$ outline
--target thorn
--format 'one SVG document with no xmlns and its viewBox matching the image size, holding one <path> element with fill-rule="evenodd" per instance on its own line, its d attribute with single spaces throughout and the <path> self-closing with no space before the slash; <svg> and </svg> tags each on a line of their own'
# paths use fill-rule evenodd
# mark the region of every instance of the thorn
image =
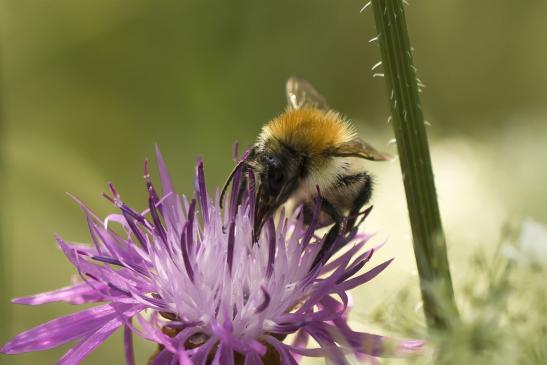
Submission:
<svg viewBox="0 0 547 365">
<path fill-rule="evenodd" d="M 382 65 L 382 61 L 377 62 L 376 64 L 372 66 L 371 71 L 373 71 Z"/>
<path fill-rule="evenodd" d="M 361 8 L 360 13 L 362 13 L 373 3 L 370 1 L 368 2 Z"/>
<path fill-rule="evenodd" d="M 396 140 L 395 138 L 391 138 L 387 143 L 388 147 L 389 145 L 393 145 L 396 144 Z"/>
<path fill-rule="evenodd" d="M 378 77 L 382 78 L 384 77 L 384 73 L 374 73 L 373 76 L 373 78 L 377 78 Z"/>
<path fill-rule="evenodd" d="M 381 35 L 381 34 L 380 32 L 377 36 L 369 40 L 369 43 L 372 43 L 378 41 L 378 40 Z"/>
</svg>

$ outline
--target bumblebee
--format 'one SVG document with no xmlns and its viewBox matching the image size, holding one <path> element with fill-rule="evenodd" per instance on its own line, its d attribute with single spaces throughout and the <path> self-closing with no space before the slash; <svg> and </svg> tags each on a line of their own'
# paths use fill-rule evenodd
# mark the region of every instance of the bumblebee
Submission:
<svg viewBox="0 0 547 365">
<path fill-rule="evenodd" d="M 365 169 L 362 160 L 383 161 L 391 159 L 389 155 L 379 151 L 358 137 L 350 122 L 328 106 L 325 98 L 316 91 L 310 83 L 298 78 L 290 78 L 286 85 L 286 90 L 288 105 L 286 111 L 263 126 L 255 144 L 251 148 L 247 158 L 241 161 L 231 173 L 222 191 L 221 202 L 235 171 L 243 165 L 244 169 L 250 169 L 256 177 L 256 202 L 255 206 L 253 234 L 255 242 L 266 220 L 274 214 L 282 204 L 289 203 L 294 207 L 303 205 L 304 222 L 310 222 L 313 215 L 316 197 L 319 190 L 321 197 L 321 209 L 318 219 L 320 225 L 337 224 L 336 235 L 345 217 L 345 229 L 350 230 L 353 226 L 361 208 L 370 200 L 372 189 L 372 179 Z"/>
</svg>

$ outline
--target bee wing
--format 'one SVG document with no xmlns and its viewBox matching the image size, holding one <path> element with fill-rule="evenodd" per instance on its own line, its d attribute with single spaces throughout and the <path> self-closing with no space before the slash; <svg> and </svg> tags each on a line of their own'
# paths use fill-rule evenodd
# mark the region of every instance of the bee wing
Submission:
<svg viewBox="0 0 547 365">
<path fill-rule="evenodd" d="M 356 157 L 374 161 L 388 161 L 393 160 L 392 156 L 386 153 L 379 151 L 371 145 L 359 138 L 356 138 L 348 142 L 342 144 L 336 147 L 329 153 L 331 156 L 342 157 Z"/>
<path fill-rule="evenodd" d="M 324 97 L 318 92 L 315 89 L 310 83 L 302 79 L 294 77 L 288 79 L 286 86 L 287 99 L 289 108 L 295 110 L 305 107 L 311 107 L 326 111 L 331 110 Z"/>
</svg>

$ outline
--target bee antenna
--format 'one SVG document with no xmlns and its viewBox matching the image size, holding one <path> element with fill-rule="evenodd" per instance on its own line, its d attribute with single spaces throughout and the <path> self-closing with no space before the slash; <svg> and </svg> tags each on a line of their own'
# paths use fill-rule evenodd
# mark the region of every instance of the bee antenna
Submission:
<svg viewBox="0 0 547 365">
<path fill-rule="evenodd" d="M 239 168 L 245 164 L 246 164 L 246 160 L 242 158 L 242 160 L 238 162 L 231 172 L 226 181 L 221 192 L 220 199 L 220 208 L 223 208 L 223 205 L 224 197 L 226 194 L 228 187 Z"/>
</svg>

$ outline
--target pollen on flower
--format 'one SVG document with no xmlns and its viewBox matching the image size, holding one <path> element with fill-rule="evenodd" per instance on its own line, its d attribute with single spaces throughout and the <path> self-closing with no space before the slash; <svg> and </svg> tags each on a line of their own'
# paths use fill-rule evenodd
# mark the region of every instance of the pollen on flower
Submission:
<svg viewBox="0 0 547 365">
<path fill-rule="evenodd" d="M 1 352 L 11 354 L 49 349 L 75 340 L 77 344 L 59 360 L 59 364 L 77 364 L 118 329 L 123 327 L 127 364 L 134 364 L 132 334 L 158 344 L 158 350 L 150 359 L 150 364 L 296 364 L 302 356 L 324 357 L 337 364 L 346 364 L 349 357 L 381 356 L 386 352 L 383 337 L 351 330 L 347 323 L 348 291 L 371 280 L 389 265 L 391 259 L 367 271 L 362 271 L 373 255 L 374 249 L 366 247 L 368 236 L 353 231 L 347 237 L 332 231 L 322 234 L 317 229 L 317 219 L 306 227 L 298 211 L 270 219 L 257 242 L 253 244 L 254 176 L 243 176 L 243 169 L 236 172 L 230 196 L 226 199 L 222 210 L 218 189 L 211 197 L 206 188 L 203 162 L 197 162 L 194 197 L 181 196 L 175 191 L 159 149 L 156 153 L 162 193 L 158 192 L 151 179 L 148 160 L 144 170 L 147 199 L 145 210 L 136 210 L 126 205 L 113 184 L 109 184 L 110 193 L 105 195 L 119 211 L 102 220 L 77 199 L 89 226 L 92 245 L 86 246 L 57 238 L 59 247 L 81 276 L 81 282 L 62 289 L 14 300 L 18 304 L 40 304 L 61 301 L 77 304 L 103 302 L 99 305 L 48 322 L 20 334 L 3 346 Z M 403 354 L 420 350 L 421 342 L 402 340 L 390 355 Z M 325 241 L 333 239 L 335 243 L 327 253 L 320 251 Z M 308 338 L 313 338 L 319 347 L 308 347 Z M 287 343 L 286 337 L 294 333 L 295 342 Z M 318 195 L 316 209 L 318 213 L 321 200 Z"/>
</svg>

